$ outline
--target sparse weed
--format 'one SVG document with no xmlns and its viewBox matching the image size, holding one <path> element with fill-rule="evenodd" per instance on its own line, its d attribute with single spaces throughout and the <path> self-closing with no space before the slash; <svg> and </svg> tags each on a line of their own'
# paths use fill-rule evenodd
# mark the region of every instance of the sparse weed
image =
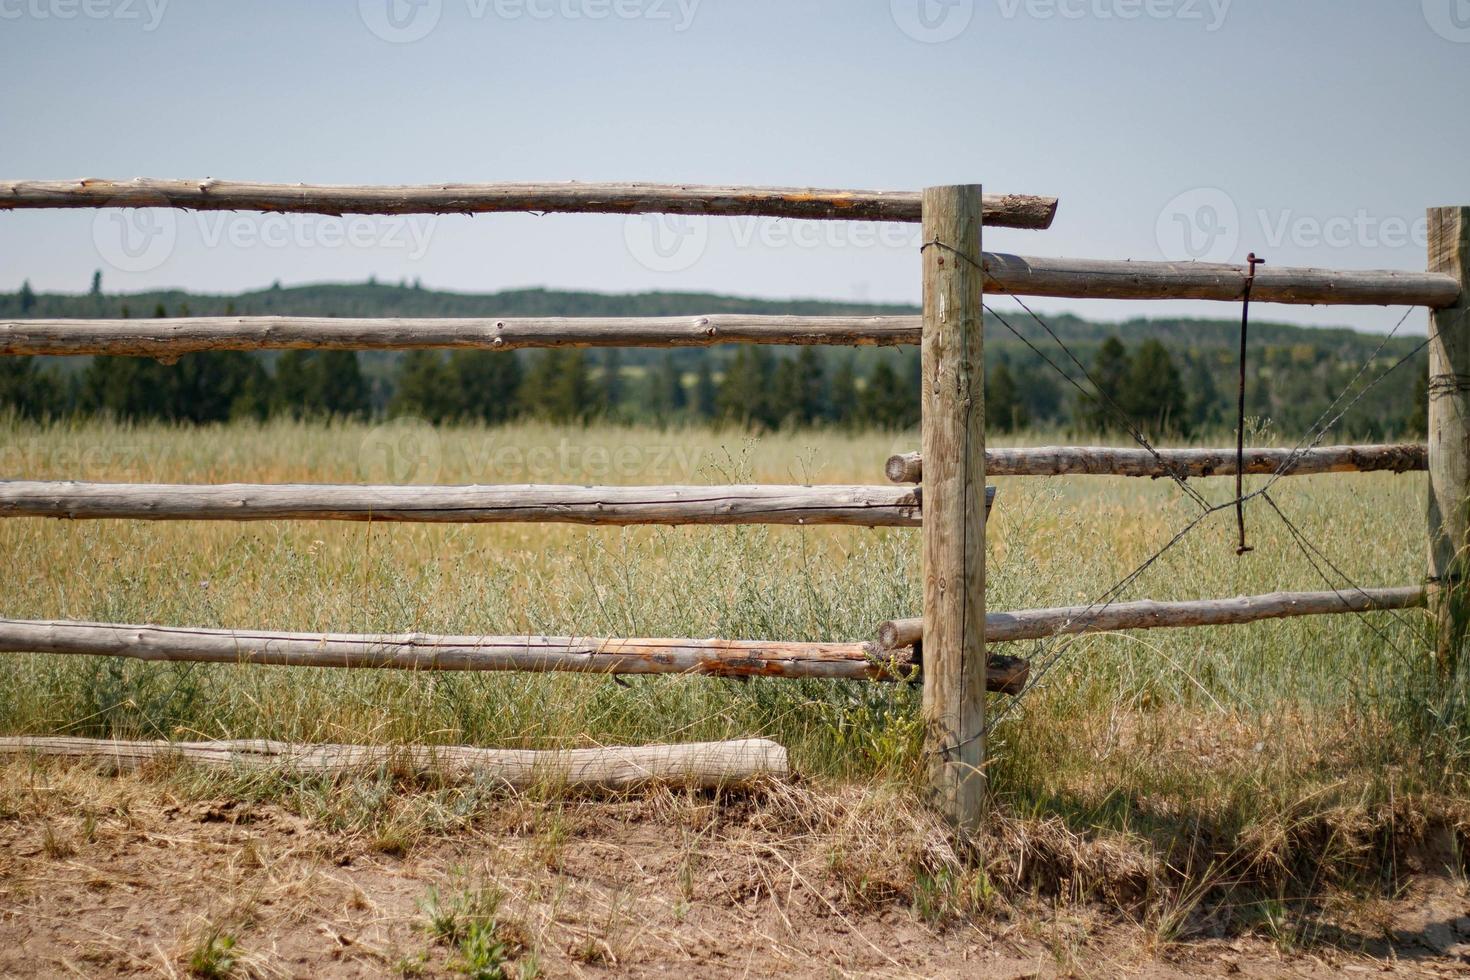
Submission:
<svg viewBox="0 0 1470 980">
<path fill-rule="evenodd" d="M 191 975 L 208 980 L 221 980 L 232 975 L 238 960 L 237 939 L 215 926 L 204 933 L 188 956 L 187 966 Z"/>
<path fill-rule="evenodd" d="M 512 975 L 509 971 L 513 962 L 527 950 L 528 944 L 520 926 L 500 913 L 505 893 L 493 883 L 470 880 L 461 873 L 452 877 L 450 890 L 431 889 L 423 903 L 427 932 L 437 941 L 454 947 L 457 954 L 455 967 L 476 980 L 503 980 Z M 518 971 L 515 976 L 524 976 L 524 971 Z"/>
</svg>

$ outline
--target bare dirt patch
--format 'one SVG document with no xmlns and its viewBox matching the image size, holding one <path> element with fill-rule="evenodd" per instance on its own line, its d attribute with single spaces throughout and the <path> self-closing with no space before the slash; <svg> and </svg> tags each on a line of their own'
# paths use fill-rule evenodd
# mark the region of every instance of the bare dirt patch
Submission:
<svg viewBox="0 0 1470 980">
<path fill-rule="evenodd" d="M 1463 881 L 1428 872 L 1397 897 L 1354 901 L 1321 916 L 1311 942 L 1280 934 L 1269 919 L 1243 936 L 1168 941 L 1156 927 L 1092 902 L 988 897 L 984 879 L 949 879 L 924 826 L 889 855 L 860 829 L 877 811 L 856 805 L 822 825 L 796 811 L 826 805 L 814 795 L 786 788 L 736 799 L 658 791 L 624 801 L 501 799 L 458 824 L 352 824 L 325 810 L 307 816 L 294 802 L 198 797 L 169 772 L 107 777 L 83 766 L 17 762 L 0 769 L 0 976 L 579 976 L 1100 976 L 1463 975 L 1470 971 L 1470 904 Z M 933 878 L 903 878 L 914 848 L 926 848 Z M 966 914 L 951 914 L 957 890 L 964 892 Z"/>
</svg>

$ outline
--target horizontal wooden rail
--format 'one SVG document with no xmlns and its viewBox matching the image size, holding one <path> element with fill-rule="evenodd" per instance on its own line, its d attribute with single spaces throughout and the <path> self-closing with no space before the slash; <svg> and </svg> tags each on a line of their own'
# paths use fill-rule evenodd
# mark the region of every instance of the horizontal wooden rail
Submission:
<svg viewBox="0 0 1470 980">
<path fill-rule="evenodd" d="M 43 517 L 70 519 L 212 520 L 320 520 L 441 523 L 568 523 L 589 525 L 774 524 L 783 525 L 920 526 L 920 491 L 913 487 L 823 485 L 669 486 L 613 486 L 591 487 L 531 485 L 456 486 L 395 486 L 235 484 L 213 485 L 0 481 L 0 518 Z"/>
<path fill-rule="evenodd" d="M 202 742 L 120 741 L 65 737 L 22 736 L 0 738 L 0 756 L 81 758 L 107 764 L 118 770 L 129 770 L 154 761 L 181 761 L 213 768 L 275 770 L 319 774 L 340 774 L 384 768 L 447 775 L 474 773 L 520 790 L 544 784 L 571 788 L 620 790 L 651 783 L 667 783 L 711 789 L 765 777 L 783 778 L 789 771 L 786 749 L 774 741 L 755 739 L 710 743 L 542 751 L 493 749 L 464 746 L 303 745 L 261 740 Z"/>
<path fill-rule="evenodd" d="M 1084 447 L 1039 447 L 1029 448 L 986 449 L 986 476 L 1045 477 L 1063 475 L 1090 475 L 1157 478 L 1175 476 L 1183 479 L 1236 475 L 1236 454 L 1234 449 L 1159 449 L 1156 454 L 1140 448 Z M 1421 444 L 1328 446 L 1302 450 L 1284 475 L 1300 476 L 1330 473 L 1423 471 L 1427 469 L 1427 445 Z M 1292 457 L 1292 449 L 1247 449 L 1244 473 L 1265 475 L 1274 474 Z M 894 483 L 919 483 L 922 479 L 922 459 L 919 453 L 892 455 L 885 465 L 885 474 Z"/>
<path fill-rule="evenodd" d="M 732 342 L 791 345 L 881 345 L 918 344 L 920 328 L 918 316 L 855 317 L 716 315 L 633 318 L 536 318 L 514 317 L 452 318 L 197 317 L 160 319 L 92 319 L 0 320 L 0 355 L 135 355 L 168 358 L 209 350 L 299 349 L 376 350 L 428 348 L 505 350 L 564 347 L 702 347 Z"/>
<path fill-rule="evenodd" d="M 917 192 L 633 183 L 504 183 L 412 185 L 291 185 L 215 180 L 170 180 L 141 178 L 132 180 L 85 179 L 52 181 L 26 180 L 0 181 L 0 209 L 116 207 L 172 207 L 199 210 L 237 210 L 329 214 L 370 214 L 543 212 L 636 214 L 662 213 L 908 222 L 920 221 L 921 194 Z M 990 226 L 1033 229 L 1049 228 L 1059 203 L 1056 198 L 1019 195 L 985 195 L 983 220 Z"/>
<path fill-rule="evenodd" d="M 1243 297 L 1245 267 L 1221 264 L 1038 258 L 985 252 L 986 293 L 1075 298 L 1146 300 L 1179 299 L 1238 301 Z M 1257 270 L 1251 294 L 1252 302 L 1315 305 L 1414 305 L 1438 308 L 1454 305 L 1461 293 L 1460 283 L 1452 276 L 1436 273 L 1383 270 L 1339 270 L 1262 266 Z"/>
<path fill-rule="evenodd" d="M 1284 592 L 1227 599 L 1169 602 L 1148 600 L 1093 607 L 1064 607 L 987 614 L 986 639 L 989 643 L 1040 639 L 1058 635 L 1126 630 L 1244 624 L 1263 620 L 1301 616 L 1419 608 L 1426 604 L 1425 591 L 1421 586 L 1305 593 Z M 877 645 L 878 649 L 903 649 L 922 641 L 923 621 L 917 618 L 888 621 L 878 626 Z"/>
<path fill-rule="evenodd" d="M 629 639 L 521 636 L 358 635 L 224 630 L 61 621 L 35 621 L 0 619 L 0 653 L 42 653 L 114 656 L 147 661 L 435 671 L 498 671 L 700 675 L 731 678 L 770 677 L 882 681 L 906 679 L 917 673 L 911 649 L 889 650 L 877 655 L 869 643 L 778 642 L 716 639 Z M 1013 692 L 1022 688 L 1030 666 L 1025 660 L 994 656 L 987 671 L 987 684 L 994 691 Z"/>
</svg>

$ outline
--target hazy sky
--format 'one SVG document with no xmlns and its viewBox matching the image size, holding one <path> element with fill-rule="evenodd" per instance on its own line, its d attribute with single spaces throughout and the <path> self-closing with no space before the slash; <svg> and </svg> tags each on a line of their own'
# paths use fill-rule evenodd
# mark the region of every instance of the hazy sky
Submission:
<svg viewBox="0 0 1470 980">
<path fill-rule="evenodd" d="M 1058 195 L 1063 203 L 1052 231 L 988 231 L 986 248 L 1037 255 L 1239 260 L 1252 249 L 1276 265 L 1424 269 L 1424 208 L 1470 202 L 1470 0 L 453 0 L 0 0 L 0 178 L 205 177 L 332 183 L 606 179 L 900 189 L 950 182 L 982 182 L 989 191 Z M 169 286 L 218 292 L 324 280 L 420 279 L 428 286 L 476 292 L 535 285 L 612 291 L 707 290 L 757 296 L 918 301 L 917 229 L 765 220 L 534 216 L 350 219 L 222 214 L 0 211 L 0 289 L 83 290 L 98 267 L 110 292 Z M 1146 313 L 1234 314 L 1221 304 L 1051 302 L 1037 304 L 1113 320 Z M 1269 317 L 1386 330 L 1398 311 L 1270 307 Z"/>
</svg>

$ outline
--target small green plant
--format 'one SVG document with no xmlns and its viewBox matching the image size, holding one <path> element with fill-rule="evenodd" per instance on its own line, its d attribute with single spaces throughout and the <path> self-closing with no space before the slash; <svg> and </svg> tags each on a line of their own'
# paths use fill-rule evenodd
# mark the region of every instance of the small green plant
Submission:
<svg viewBox="0 0 1470 980">
<path fill-rule="evenodd" d="M 999 893 L 990 878 L 982 868 L 960 873 L 946 867 L 934 872 L 919 868 L 915 875 L 913 893 L 913 909 L 920 919 L 931 925 L 941 925 L 949 920 L 982 912 L 992 907 L 999 900 Z"/>
<path fill-rule="evenodd" d="M 1267 898 L 1248 908 L 1247 917 L 1254 929 L 1268 937 L 1283 951 L 1289 951 L 1296 946 L 1296 933 L 1290 921 L 1289 912 L 1285 902 L 1275 898 Z"/>
<path fill-rule="evenodd" d="M 456 968 L 476 980 L 504 980 L 511 975 L 508 970 L 514 960 L 525 952 L 526 944 L 518 926 L 499 915 L 505 892 L 492 884 L 471 884 L 461 881 L 458 887 L 446 894 L 432 887 L 423 904 L 429 934 L 437 941 L 454 946 L 458 954 Z M 517 975 L 527 976 L 523 967 Z"/>
<path fill-rule="evenodd" d="M 205 934 L 189 957 L 188 966 L 191 975 L 209 980 L 228 977 L 232 974 L 237 962 L 237 939 L 216 927 Z"/>
</svg>

